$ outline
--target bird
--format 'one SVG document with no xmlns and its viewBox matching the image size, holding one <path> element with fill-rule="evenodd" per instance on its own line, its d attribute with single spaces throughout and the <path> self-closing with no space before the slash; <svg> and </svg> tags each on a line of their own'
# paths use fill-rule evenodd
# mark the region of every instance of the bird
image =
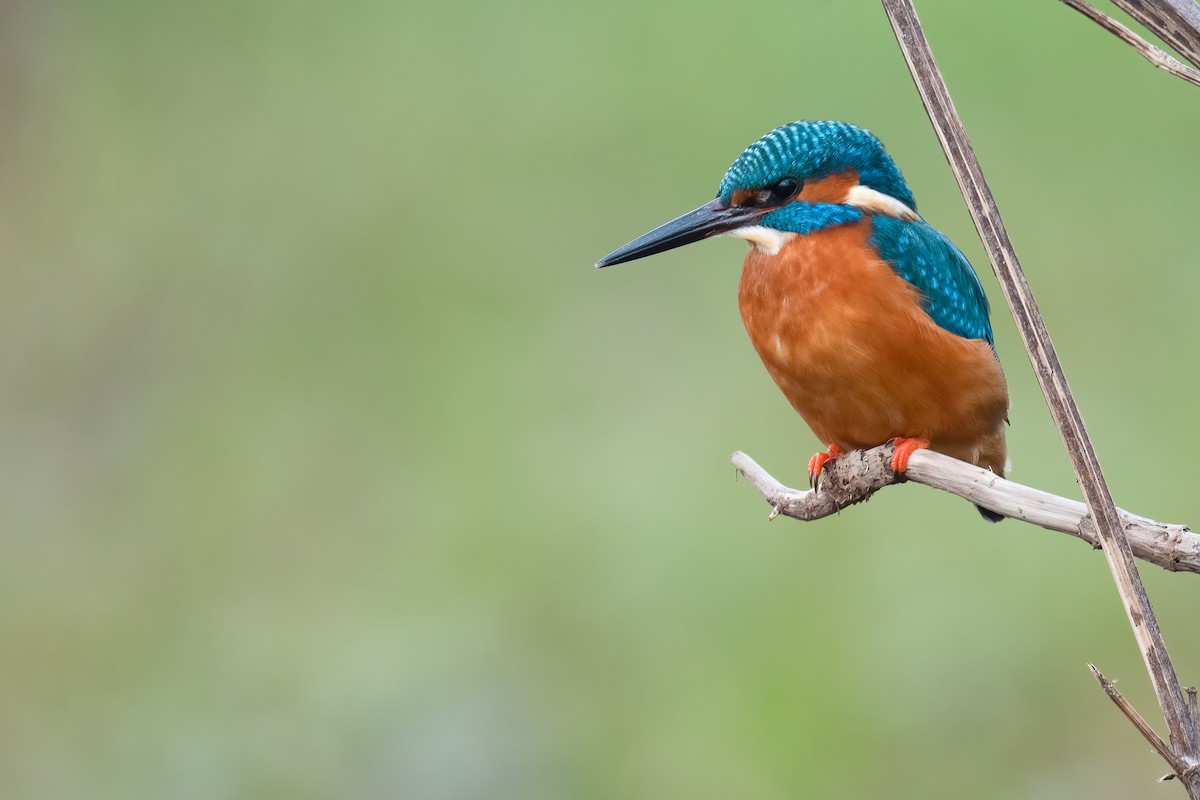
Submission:
<svg viewBox="0 0 1200 800">
<path fill-rule="evenodd" d="M 716 236 L 736 236 L 749 242 L 737 292 L 740 315 L 752 344 L 774 382 L 825 447 L 808 462 L 809 485 L 817 490 L 824 465 L 849 451 L 893 443 L 893 472 L 904 474 L 913 451 L 927 448 L 1004 475 L 1009 463 L 1005 435 L 1009 406 L 1007 383 L 995 346 L 988 301 L 977 274 L 959 248 L 918 214 L 915 199 L 900 170 L 879 139 L 864 129 L 843 121 L 802 120 L 776 128 L 746 148 L 723 175 L 715 199 L 629 242 L 595 264 L 600 268 L 632 261 Z M 1003 516 L 977 505 L 985 519 L 998 522 Z"/>
</svg>

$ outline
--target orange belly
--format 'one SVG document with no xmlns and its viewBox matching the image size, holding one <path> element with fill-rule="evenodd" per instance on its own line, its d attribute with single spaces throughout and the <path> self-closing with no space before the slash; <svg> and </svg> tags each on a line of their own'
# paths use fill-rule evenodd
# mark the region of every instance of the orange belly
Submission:
<svg viewBox="0 0 1200 800">
<path fill-rule="evenodd" d="M 920 306 L 918 292 L 869 250 L 870 222 L 865 221 L 793 238 L 774 256 L 753 247 L 746 259 L 739 287 L 739 307 L 752 343 L 775 382 L 823 443 L 849 450 L 875 446 L 897 436 L 925 438 L 935 450 L 1003 474 L 1006 456 L 1003 428 L 1009 402 L 1004 375 L 990 346 L 985 341 L 964 339 L 938 326 Z"/>
</svg>

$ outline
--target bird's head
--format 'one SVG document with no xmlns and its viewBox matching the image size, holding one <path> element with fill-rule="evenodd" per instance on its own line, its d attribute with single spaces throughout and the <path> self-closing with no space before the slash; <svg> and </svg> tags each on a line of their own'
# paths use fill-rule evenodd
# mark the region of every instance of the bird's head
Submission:
<svg viewBox="0 0 1200 800">
<path fill-rule="evenodd" d="M 802 234 L 860 219 L 866 212 L 917 220 L 914 199 L 898 168 L 875 135 L 850 124 L 836 121 L 799 121 L 777 128 L 751 145 L 735 160 L 720 183 L 716 199 L 640 237 L 602 259 L 596 266 L 603 267 L 648 256 L 716 235 L 737 235 L 776 253 L 788 235 Z"/>
</svg>

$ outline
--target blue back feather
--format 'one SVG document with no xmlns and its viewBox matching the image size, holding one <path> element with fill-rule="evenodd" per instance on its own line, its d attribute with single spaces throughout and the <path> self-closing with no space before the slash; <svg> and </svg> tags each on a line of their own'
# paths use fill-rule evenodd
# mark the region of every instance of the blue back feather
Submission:
<svg viewBox="0 0 1200 800">
<path fill-rule="evenodd" d="M 989 305 L 977 275 L 965 257 L 952 242 L 924 221 L 909 221 L 883 216 L 874 216 L 871 243 L 898 275 L 918 289 L 923 296 L 923 308 L 939 326 L 956 335 L 971 339 L 983 339 L 995 347 L 989 317 Z"/>
</svg>

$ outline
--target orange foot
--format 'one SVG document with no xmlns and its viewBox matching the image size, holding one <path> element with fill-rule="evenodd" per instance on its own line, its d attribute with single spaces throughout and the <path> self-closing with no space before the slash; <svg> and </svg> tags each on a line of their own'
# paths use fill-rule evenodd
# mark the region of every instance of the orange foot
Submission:
<svg viewBox="0 0 1200 800">
<path fill-rule="evenodd" d="M 903 474 L 907 469 L 909 457 L 917 450 L 930 448 L 928 440 L 917 438 L 896 437 L 892 440 L 895 450 L 891 463 L 892 470 L 898 474 Z"/>
<path fill-rule="evenodd" d="M 809 462 L 808 471 L 810 486 L 816 489 L 819 484 L 820 477 L 822 470 L 826 463 L 833 460 L 842 455 L 841 449 L 835 444 L 830 443 L 827 452 L 819 453 L 813 455 Z"/>
</svg>

